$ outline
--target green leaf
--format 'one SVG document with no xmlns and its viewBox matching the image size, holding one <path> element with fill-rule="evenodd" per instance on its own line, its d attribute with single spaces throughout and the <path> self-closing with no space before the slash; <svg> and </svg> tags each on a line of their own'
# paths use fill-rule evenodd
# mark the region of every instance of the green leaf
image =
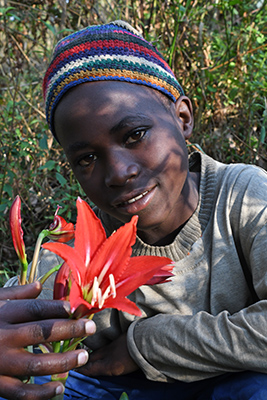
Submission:
<svg viewBox="0 0 267 400">
<path fill-rule="evenodd" d="M 56 162 L 52 160 L 48 160 L 43 166 L 39 167 L 40 170 L 47 169 L 51 171 L 53 169 L 54 169 L 56 163 L 54 163 Z"/>
<path fill-rule="evenodd" d="M 6 209 L 7 208 L 7 204 L 0 204 L 0 212 L 3 213 Z"/>
<path fill-rule="evenodd" d="M 262 143 L 264 143 L 266 135 L 266 130 L 264 125 L 263 124 L 261 128 L 260 141 Z"/>
<path fill-rule="evenodd" d="M 55 26 L 52 26 L 49 22 L 43 21 L 43 22 L 50 31 L 56 36 L 57 33 L 54 27 Z"/>
<path fill-rule="evenodd" d="M 67 181 L 60 173 L 56 172 L 56 177 L 59 183 L 63 186 L 65 186 L 67 183 Z"/>
<path fill-rule="evenodd" d="M 45 134 L 39 141 L 39 145 L 42 150 L 47 150 L 48 148 L 47 142 L 47 138 Z"/>
<path fill-rule="evenodd" d="M 217 92 L 217 88 L 215 87 L 213 87 L 209 85 L 207 85 L 207 89 L 212 92 Z"/>
<path fill-rule="evenodd" d="M 14 7 L 10 7 L 4 8 L 5 7 L 0 7 L 0 13 L 1 15 L 6 14 L 11 10 L 16 9 Z"/>
<path fill-rule="evenodd" d="M 8 184 L 5 184 L 4 187 L 4 192 L 6 192 L 9 196 L 10 197 L 12 198 L 13 194 L 12 186 Z"/>
</svg>

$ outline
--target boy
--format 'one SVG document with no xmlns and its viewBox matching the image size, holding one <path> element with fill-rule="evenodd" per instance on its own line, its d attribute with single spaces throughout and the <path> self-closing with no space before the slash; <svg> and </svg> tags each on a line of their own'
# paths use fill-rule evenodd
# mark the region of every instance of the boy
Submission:
<svg viewBox="0 0 267 400">
<path fill-rule="evenodd" d="M 133 249 L 133 255 L 156 255 L 169 257 L 175 262 L 174 275 L 171 282 L 153 287 L 141 287 L 130 296 L 143 312 L 141 320 L 114 310 L 103 310 L 94 317 L 98 332 L 87 340 L 88 347 L 92 349 L 88 363 L 77 372 L 70 373 L 65 393 L 66 398 L 95 399 L 118 399 L 124 390 L 131 399 L 257 399 L 266 398 L 267 394 L 267 325 L 266 278 L 264 250 L 267 244 L 267 174 L 257 167 L 241 165 L 223 165 L 197 152 L 188 159 L 185 141 L 191 134 L 193 127 L 192 106 L 170 69 L 157 50 L 125 22 L 117 21 L 106 25 L 87 28 L 64 39 L 58 45 L 44 81 L 47 120 L 54 135 L 64 149 L 74 173 L 87 195 L 96 205 L 95 212 L 100 217 L 108 235 L 134 215 L 138 215 L 138 237 Z M 39 266 L 39 275 L 58 263 L 55 255 L 43 250 Z"/>
</svg>

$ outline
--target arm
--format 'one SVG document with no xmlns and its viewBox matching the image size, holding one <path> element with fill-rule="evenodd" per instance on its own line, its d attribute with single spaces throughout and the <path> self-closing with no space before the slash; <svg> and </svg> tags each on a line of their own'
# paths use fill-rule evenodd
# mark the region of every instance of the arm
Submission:
<svg viewBox="0 0 267 400">
<path fill-rule="evenodd" d="M 177 379 L 190 382 L 195 380 L 204 379 L 224 373 L 245 370 L 252 370 L 267 373 L 266 353 L 267 349 L 267 323 L 266 319 L 267 307 L 267 301 L 262 301 L 233 315 L 225 311 L 215 316 L 203 311 L 192 316 L 172 315 L 159 315 L 145 320 L 141 320 L 130 327 L 128 335 L 128 345 L 131 356 L 146 374 L 148 378 L 166 381 Z M 156 336 L 153 332 L 157 332 Z"/>
<path fill-rule="evenodd" d="M 57 301 L 34 300 L 41 290 L 41 286 L 39 282 L 32 284 L 18 287 L 4 288 L 0 289 L 0 395 L 10 400 L 16 398 L 47 400 L 64 390 L 60 382 L 51 382 L 41 386 L 23 383 L 18 376 L 30 376 L 47 375 L 65 372 L 85 364 L 88 358 L 87 353 L 83 350 L 78 350 L 61 354 L 33 354 L 26 351 L 25 347 L 42 343 L 67 339 L 73 337 L 80 337 L 93 334 L 95 330 L 95 325 L 92 321 L 68 319 L 69 304 Z"/>
<path fill-rule="evenodd" d="M 214 212 L 214 220 L 210 235 L 205 238 L 204 233 L 202 253 L 208 252 L 206 265 L 199 260 L 191 275 L 181 274 L 184 278 L 184 287 L 177 282 L 176 296 L 178 299 L 182 291 L 183 297 L 179 300 L 180 311 L 185 299 L 188 308 L 170 315 L 160 314 L 154 317 L 141 320 L 131 325 L 128 332 L 128 347 L 131 355 L 150 379 L 167 381 L 171 378 L 190 381 L 207 378 L 227 372 L 245 370 L 250 370 L 267 373 L 267 268 L 266 259 L 267 237 L 267 209 L 266 198 L 267 182 L 265 173 L 260 173 L 258 177 L 252 174 L 250 178 L 245 170 L 245 174 L 241 174 L 233 187 L 222 187 L 222 193 L 218 199 L 218 206 Z M 253 294 L 247 282 L 249 278 L 258 299 L 253 298 Z M 197 277 L 198 270 L 202 268 L 207 274 Z M 195 266 L 190 256 L 183 262 Z M 225 192 L 227 196 L 226 201 L 222 198 Z M 242 268 L 250 273 L 244 275 Z M 198 278 L 199 286 L 193 280 Z M 208 299 L 201 305 L 201 299 Z"/>
</svg>

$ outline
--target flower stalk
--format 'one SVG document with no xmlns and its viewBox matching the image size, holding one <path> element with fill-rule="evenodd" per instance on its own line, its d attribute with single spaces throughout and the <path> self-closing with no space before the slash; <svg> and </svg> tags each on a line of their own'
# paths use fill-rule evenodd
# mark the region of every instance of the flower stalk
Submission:
<svg viewBox="0 0 267 400">
<path fill-rule="evenodd" d="M 34 281 L 35 277 L 38 259 L 41 246 L 43 239 L 47 236 L 44 230 L 38 235 L 38 238 L 36 242 L 34 253 L 31 265 L 30 273 L 29 275 L 28 282 L 31 283 Z"/>
</svg>

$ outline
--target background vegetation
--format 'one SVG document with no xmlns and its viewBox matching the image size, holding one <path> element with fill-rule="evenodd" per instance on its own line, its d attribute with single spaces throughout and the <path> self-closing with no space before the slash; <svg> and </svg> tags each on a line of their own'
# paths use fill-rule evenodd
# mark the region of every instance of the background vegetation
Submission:
<svg viewBox="0 0 267 400">
<path fill-rule="evenodd" d="M 267 120 L 267 38 L 267 11 L 266 0 L 120 0 L 35 0 L 13 1 L 0 0 L 0 40 L 2 44 L 0 51 L 0 134 L 0 158 L 0 278 L 2 283 L 15 272 L 18 264 L 9 232 L 8 213 L 13 199 L 19 193 L 23 203 L 22 215 L 25 240 L 30 260 L 34 243 L 40 230 L 49 224 L 58 203 L 63 206 L 61 212 L 66 218 L 75 220 L 75 200 L 78 194 L 84 195 L 69 168 L 62 152 L 49 133 L 45 119 L 41 88 L 42 80 L 54 46 L 60 38 L 87 25 L 104 23 L 117 19 L 125 19 L 141 31 L 145 37 L 156 45 L 165 56 L 188 95 L 193 101 L 195 117 L 195 129 L 191 143 L 197 144 L 207 153 L 220 161 L 253 163 L 267 169 L 267 142 L 266 138 Z"/>
</svg>

